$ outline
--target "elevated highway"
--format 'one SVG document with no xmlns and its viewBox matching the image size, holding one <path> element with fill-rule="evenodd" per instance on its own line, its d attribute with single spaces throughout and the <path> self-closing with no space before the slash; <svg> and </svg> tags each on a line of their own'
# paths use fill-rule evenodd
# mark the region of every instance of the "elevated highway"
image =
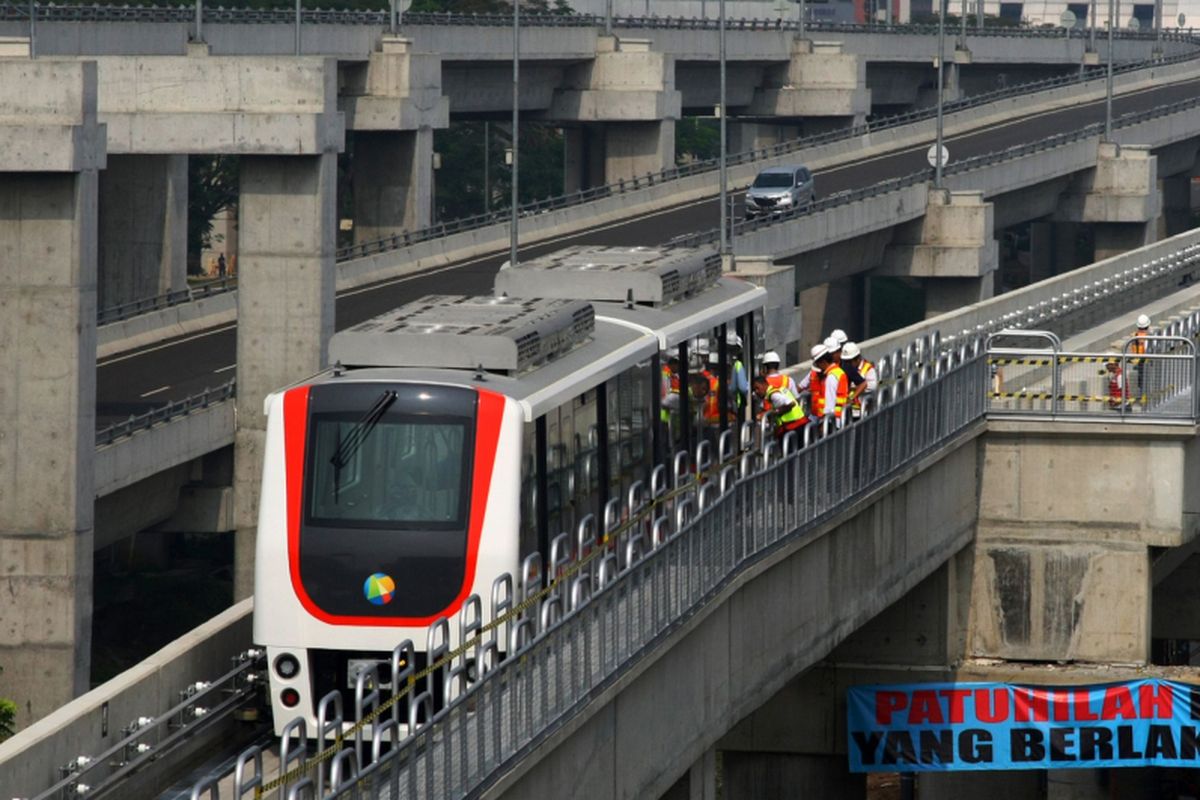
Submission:
<svg viewBox="0 0 1200 800">
<path fill-rule="evenodd" d="M 1150 655 L 1151 628 L 1172 597 L 1151 591 L 1150 575 L 1187 562 L 1197 532 L 1193 483 L 1196 420 L 1194 348 L 1169 391 L 1190 401 L 1142 406 L 1135 414 L 1056 402 L 1016 407 L 994 400 L 984 336 L 1003 329 L 1054 330 L 1068 347 L 1103 352 L 1130 330 L 1132 314 L 1150 312 L 1155 330 L 1195 341 L 1200 331 L 1200 234 L 1190 232 L 863 344 L 885 373 L 881 402 L 860 424 L 784 446 L 756 444 L 726 469 L 697 477 L 690 469 L 677 474 L 676 490 L 631 514 L 667 517 L 665 539 L 644 538 L 636 525 L 616 524 L 613 577 L 599 582 L 598 561 L 572 562 L 560 584 L 524 586 L 538 602 L 482 634 L 496 637 L 519 623 L 535 626 L 526 645 L 429 721 L 409 729 L 399 747 L 380 757 L 356 748 L 354 735 L 283 778 L 290 785 L 325 769 L 324 783 L 347 797 L 355 785 L 373 797 L 527 796 L 571 786 L 576 797 L 657 797 L 712 790 L 715 752 L 725 757 L 725 790 L 770 782 L 761 758 L 770 751 L 816 792 L 860 797 L 864 787 L 846 772 L 836 726 L 776 740 L 762 732 L 782 719 L 838 718 L 839 700 L 805 678 L 824 659 L 862 658 L 880 634 L 919 641 L 914 674 L 1002 675 L 1011 659 L 1029 664 L 1073 659 L 1159 671 Z M 89 694 L 0 747 L 0 790 L 28 798 L 53 781 L 62 754 L 98 752 L 92 722 L 106 697 L 129 690 L 120 680 Z M 1157 473 L 1151 515 L 1138 480 L 1075 484 L 1070 504 L 1048 503 L 1040 449 L 1022 461 L 1022 449 L 1047 442 L 1084 449 L 1093 465 Z M 1024 517 L 1071 526 L 1070 541 L 1014 540 L 1003 513 L 1016 477 Z M 191 647 L 213 662 L 249 646 L 227 632 L 244 628 L 245 605 Z M 1068 571 L 1017 570 L 1000 581 L 991 567 L 1016 548 L 1028 563 L 1073 564 Z M 401 693 L 382 713 L 408 726 L 410 709 L 428 700 Z M 1032 600 L 1018 625 L 1005 588 L 1015 579 Z M 250 788 L 258 751 L 250 752 L 241 788 L 226 779 L 220 796 Z M 877 660 L 859 679 L 898 672 L 900 662 Z M 931 796 L 953 796 L 956 784 L 922 783 Z M 1093 674 L 1058 667 L 1053 683 Z M 76 774 L 79 783 L 103 777 L 91 767 Z M 144 743 L 156 746 L 156 727 L 147 722 Z M 274 792 L 282 787 L 273 770 L 262 776 Z M 894 643 L 881 655 L 894 660 L 904 647 Z M 347 708 L 347 727 L 367 711 Z M 582 581 L 592 592 L 572 591 Z"/>
</svg>

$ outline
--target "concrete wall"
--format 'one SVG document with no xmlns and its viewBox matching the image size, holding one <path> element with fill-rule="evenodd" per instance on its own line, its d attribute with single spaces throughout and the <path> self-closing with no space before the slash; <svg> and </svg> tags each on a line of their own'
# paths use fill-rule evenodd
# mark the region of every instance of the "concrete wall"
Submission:
<svg viewBox="0 0 1200 800">
<path fill-rule="evenodd" d="M 665 793 L 718 739 L 730 723 L 751 713 L 863 623 L 898 599 L 969 542 L 974 526 L 978 480 L 976 427 L 916 468 L 895 477 L 873 495 L 740 575 L 717 597 L 613 685 L 598 695 L 568 727 L 542 744 L 485 796 L 559 796 L 565 786 L 585 786 L 589 797 L 654 797 Z"/>
<path fill-rule="evenodd" d="M 195 681 L 215 679 L 230 669 L 230 659 L 244 650 L 251 637 L 252 600 L 245 600 L 168 645 L 129 670 L 61 707 L 0 745 L 0 797 L 32 797 L 59 779 L 58 767 L 80 755 L 95 755 L 122 739 L 121 728 L 141 716 L 158 716 L 179 702 L 179 692 Z M 231 731 L 218 726 L 202 737 L 201 742 L 213 745 Z"/>
</svg>

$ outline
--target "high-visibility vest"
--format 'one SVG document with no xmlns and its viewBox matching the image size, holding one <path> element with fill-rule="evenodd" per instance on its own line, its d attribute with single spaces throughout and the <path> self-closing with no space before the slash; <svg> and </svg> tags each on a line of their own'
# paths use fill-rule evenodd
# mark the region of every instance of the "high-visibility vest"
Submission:
<svg viewBox="0 0 1200 800">
<path fill-rule="evenodd" d="M 1130 353 L 1140 355 L 1145 354 L 1146 350 L 1146 343 L 1137 341 L 1136 339 L 1148 336 L 1148 331 L 1139 328 L 1134 332 L 1133 336 L 1135 340 L 1130 346 L 1129 351 Z"/>
<path fill-rule="evenodd" d="M 706 376 L 708 381 L 709 391 L 705 398 L 703 409 L 703 418 L 706 423 L 715 425 L 720 423 L 720 382 L 718 377 L 705 370 L 702 374 Z"/>
<path fill-rule="evenodd" d="M 661 377 L 664 379 L 669 379 L 669 394 L 674 394 L 678 395 L 680 390 L 680 379 L 678 373 L 672 370 L 667 365 L 661 366 Z M 670 423 L 673 412 L 664 406 L 660 406 L 660 420 L 665 423 Z"/>
<path fill-rule="evenodd" d="M 813 414 L 819 418 L 825 416 L 826 412 L 825 403 L 825 391 L 824 387 L 825 379 L 828 375 L 834 375 L 837 379 L 837 387 L 835 401 L 834 415 L 840 417 L 848 399 L 849 385 L 848 377 L 839 365 L 831 365 L 825 375 L 819 375 L 816 389 L 810 381 L 813 399 Z"/>
<path fill-rule="evenodd" d="M 777 427 L 794 427 L 807 422 L 807 414 L 801 402 L 790 390 L 787 376 L 778 373 L 765 377 L 769 388 L 768 395 L 764 400 L 764 412 L 772 410 L 772 406 L 769 395 L 775 392 L 782 393 L 792 404 L 790 409 L 785 413 L 776 416 L 775 421 Z"/>
<path fill-rule="evenodd" d="M 866 374 L 869 370 L 874 369 L 874 365 L 863 358 L 858 366 L 858 373 L 865 381 Z M 855 411 L 861 411 L 862 404 L 861 399 L 862 395 L 860 394 L 853 399 L 852 408 Z"/>
<path fill-rule="evenodd" d="M 745 377 L 744 366 L 740 359 L 735 359 L 732 368 L 732 375 L 735 376 L 734 385 L 737 386 L 737 376 Z M 735 391 L 735 400 L 737 409 L 741 409 L 746 401 L 741 391 Z"/>
</svg>

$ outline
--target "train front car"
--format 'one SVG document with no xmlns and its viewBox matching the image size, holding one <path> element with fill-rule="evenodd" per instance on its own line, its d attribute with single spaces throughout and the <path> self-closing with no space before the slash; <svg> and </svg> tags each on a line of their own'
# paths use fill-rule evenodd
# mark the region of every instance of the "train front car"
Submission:
<svg viewBox="0 0 1200 800">
<path fill-rule="evenodd" d="M 337 334 L 331 343 L 331 359 L 341 363 L 306 382 L 270 396 L 256 555 L 254 641 L 266 647 L 276 734 L 297 715 L 307 718 L 307 736 L 315 736 L 319 701 L 334 689 L 341 690 L 343 709 L 352 709 L 357 675 L 370 665 L 377 668 L 381 688 L 390 689 L 392 650 L 405 639 L 413 641 L 418 669 L 425 661 L 428 625 L 441 617 L 448 619 L 447 639 L 457 640 L 460 612 L 473 594 L 488 603 L 496 575 L 519 570 L 519 495 L 525 406 L 519 397 L 521 381 L 512 377 L 528 362 L 555 353 L 517 352 L 520 335 L 549 327 L 578 328 L 581 316 L 593 323 L 589 304 L 558 301 L 539 304 L 433 297 Z M 480 313 L 511 329 L 510 336 L 488 337 Z M 550 347 L 569 348 L 579 344 L 561 336 L 541 338 Z"/>
</svg>

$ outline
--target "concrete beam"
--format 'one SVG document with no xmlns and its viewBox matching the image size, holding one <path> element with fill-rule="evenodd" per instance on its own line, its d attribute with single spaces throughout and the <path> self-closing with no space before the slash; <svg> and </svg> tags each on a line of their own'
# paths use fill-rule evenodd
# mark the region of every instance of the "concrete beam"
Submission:
<svg viewBox="0 0 1200 800">
<path fill-rule="evenodd" d="M 110 153 L 165 154 L 203 154 L 226 153 L 290 155 L 315 154 L 343 149 L 344 123 L 337 106 L 337 61 L 319 57 L 229 57 L 195 55 L 182 57 L 158 56 L 98 58 L 100 79 L 99 118 L 108 125 L 108 149 Z"/>
<path fill-rule="evenodd" d="M 600 36 L 598 40 L 594 58 L 570 68 L 565 72 L 563 85 L 556 91 L 548 113 L 550 120 L 592 122 L 645 122 L 680 119 L 681 113 L 681 97 L 674 84 L 674 64 L 671 58 L 653 50 L 649 40 Z"/>
<path fill-rule="evenodd" d="M 799 40 L 794 42 L 790 58 L 785 64 L 767 70 L 763 85 L 756 90 L 754 98 L 744 113 L 751 116 L 794 118 L 809 117 L 846 117 L 856 122 L 865 119 L 871 108 L 871 90 L 866 87 L 866 59 L 854 54 L 844 53 L 840 42 L 817 42 Z"/>
<path fill-rule="evenodd" d="M 1061 199 L 1055 220 L 1091 223 L 1146 223 L 1155 220 L 1161 211 L 1161 198 L 1158 186 L 1157 159 L 1146 146 L 1126 145 L 1100 141 L 1097 145 L 1095 168 L 1079 173 Z"/>
<path fill-rule="evenodd" d="M 795 270 L 792 265 L 775 263 L 771 256 L 738 255 L 734 257 L 736 277 L 762 287 L 769 293 L 764 316 L 765 347 L 769 350 L 777 350 L 782 353 L 798 349 L 801 332 L 801 317 L 795 301 Z"/>
<path fill-rule="evenodd" d="M 379 51 L 371 53 L 366 64 L 349 66 L 343 69 L 345 80 L 340 92 L 340 105 L 345 115 L 346 129 L 356 131 L 390 131 L 446 128 L 449 124 L 449 98 L 442 92 L 442 62 L 438 54 L 413 52 L 411 40 L 399 37 L 383 36 Z"/>
</svg>

